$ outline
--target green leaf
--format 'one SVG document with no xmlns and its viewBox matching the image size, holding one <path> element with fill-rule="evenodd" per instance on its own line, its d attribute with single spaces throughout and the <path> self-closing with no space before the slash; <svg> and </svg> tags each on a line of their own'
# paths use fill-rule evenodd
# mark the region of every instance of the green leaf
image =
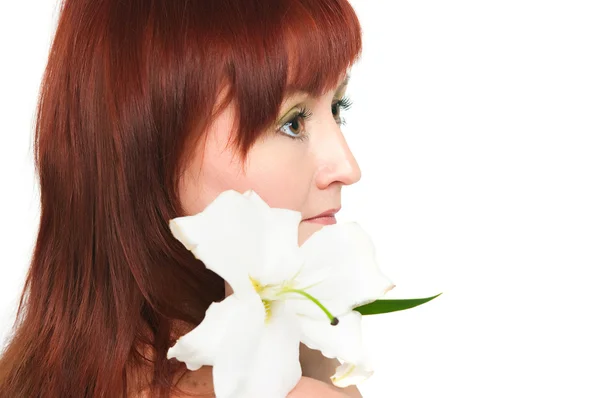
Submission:
<svg viewBox="0 0 600 398">
<path fill-rule="evenodd" d="M 441 295 L 442 293 L 436 295 L 428 298 L 406 299 L 399 299 L 379 300 L 354 308 L 355 311 L 357 311 L 363 315 L 370 315 L 386 313 L 409 309 L 425 303 Z"/>
</svg>

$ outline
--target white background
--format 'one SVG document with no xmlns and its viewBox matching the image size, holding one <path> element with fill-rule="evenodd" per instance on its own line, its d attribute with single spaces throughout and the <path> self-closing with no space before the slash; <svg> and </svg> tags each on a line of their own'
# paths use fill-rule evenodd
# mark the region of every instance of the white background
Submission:
<svg viewBox="0 0 600 398">
<path fill-rule="evenodd" d="M 410 298 L 444 294 L 427 304 L 408 311 L 366 318 L 363 326 L 377 366 L 373 377 L 359 386 L 365 398 L 384 397 L 434 398 L 443 397 L 600 397 L 600 312 L 599 308 L 600 224 L 600 14 L 596 1 L 427 1 L 409 2 L 353 0 L 364 30 L 363 59 L 354 67 L 348 92 L 355 104 L 347 114 L 346 137 L 363 171 L 361 182 L 345 189 L 339 220 L 357 220 L 373 237 L 382 269 L 398 285 L 387 297 Z M 38 89 L 56 17 L 55 1 L 1 1 L 0 6 L 0 247 L 0 339 L 6 339 L 37 230 L 39 198 L 32 165 L 32 122 Z"/>
</svg>

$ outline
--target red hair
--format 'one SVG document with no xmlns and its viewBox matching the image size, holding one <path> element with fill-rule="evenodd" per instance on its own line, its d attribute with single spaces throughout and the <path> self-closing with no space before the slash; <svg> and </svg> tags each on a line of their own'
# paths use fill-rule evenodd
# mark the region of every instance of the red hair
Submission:
<svg viewBox="0 0 600 398">
<path fill-rule="evenodd" d="M 40 92 L 35 125 L 35 164 L 41 192 L 41 215 L 36 241 L 12 333 L 0 359 L 0 397 L 119 397 L 149 386 L 153 396 L 168 397 L 174 390 L 174 375 L 186 365 L 165 356 L 178 335 L 177 322 L 193 327 L 201 322 L 210 303 L 224 299 L 224 280 L 210 271 L 170 234 L 168 220 L 184 215 L 178 195 L 178 183 L 192 149 L 220 110 L 233 100 L 237 111 L 235 142 L 243 157 L 263 131 L 274 123 L 285 96 L 298 89 L 316 95 L 331 90 L 361 52 L 361 27 L 348 0 L 63 0 Z M 137 385 L 130 376 L 140 369 L 148 369 L 149 385 Z M 226 101 L 217 109 L 217 98 L 224 88 Z M 152 359 L 142 355 L 149 346 L 154 354 Z"/>
</svg>

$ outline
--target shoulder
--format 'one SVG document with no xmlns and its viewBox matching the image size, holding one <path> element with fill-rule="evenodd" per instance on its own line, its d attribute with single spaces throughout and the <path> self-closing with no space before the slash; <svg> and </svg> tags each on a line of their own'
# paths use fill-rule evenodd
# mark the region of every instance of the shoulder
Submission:
<svg viewBox="0 0 600 398">
<path fill-rule="evenodd" d="M 214 391 L 212 388 L 212 373 L 210 367 L 204 367 L 200 369 L 209 368 L 204 371 L 198 371 L 188 372 L 178 381 L 177 386 L 183 390 L 183 395 L 174 393 L 169 398 L 196 398 L 199 394 L 206 398 L 215 398 Z M 332 386 L 315 379 L 303 376 L 294 388 L 285 398 L 312 398 L 316 397 L 323 398 L 345 398 L 350 397 Z M 136 398 L 150 398 L 146 390 L 141 394 L 136 396 Z"/>
<path fill-rule="evenodd" d="M 349 396 L 329 385 L 318 380 L 303 376 L 294 389 L 288 394 L 287 398 L 308 398 L 312 397 L 329 398 L 345 398 Z"/>
</svg>

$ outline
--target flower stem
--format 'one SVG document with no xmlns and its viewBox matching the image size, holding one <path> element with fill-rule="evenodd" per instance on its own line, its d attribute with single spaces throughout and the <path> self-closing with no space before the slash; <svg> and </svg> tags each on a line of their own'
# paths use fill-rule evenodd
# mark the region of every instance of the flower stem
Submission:
<svg viewBox="0 0 600 398">
<path fill-rule="evenodd" d="M 286 289 L 280 292 L 283 293 L 296 293 L 304 296 L 315 304 L 326 314 L 329 319 L 332 326 L 336 326 L 339 322 L 338 318 L 334 317 L 318 300 L 311 295 L 304 291 L 295 289 Z"/>
</svg>

